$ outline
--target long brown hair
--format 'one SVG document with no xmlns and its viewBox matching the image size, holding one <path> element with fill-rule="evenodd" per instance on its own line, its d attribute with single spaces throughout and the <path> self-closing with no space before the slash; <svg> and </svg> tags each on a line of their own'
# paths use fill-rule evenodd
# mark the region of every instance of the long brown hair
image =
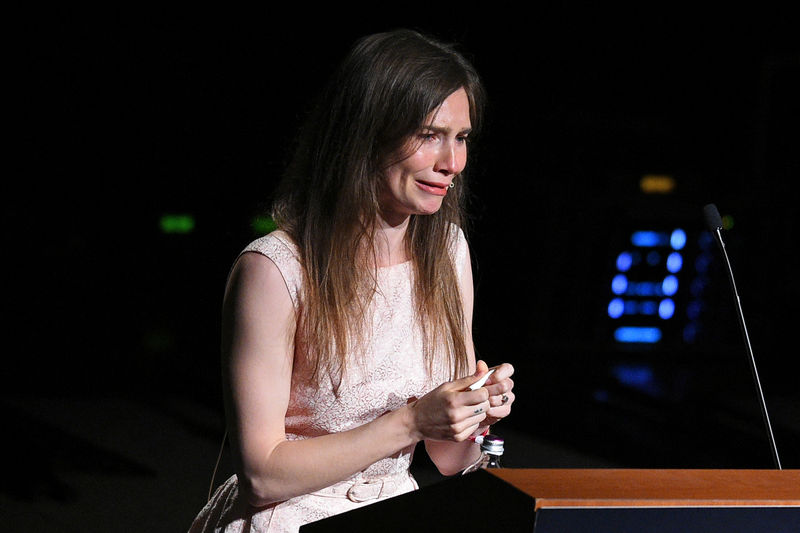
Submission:
<svg viewBox="0 0 800 533">
<path fill-rule="evenodd" d="M 309 379 L 317 379 L 322 371 L 341 377 L 347 366 L 348 353 L 364 339 L 365 313 L 376 286 L 376 266 L 368 254 L 375 249 L 376 222 L 379 214 L 378 198 L 388 158 L 399 153 L 449 95 L 463 87 L 470 101 L 471 143 L 480 128 L 484 97 L 483 87 L 474 68 L 455 48 L 409 29 L 371 35 L 358 41 L 320 95 L 300 134 L 294 155 L 278 189 L 272 214 L 280 229 L 285 230 L 298 246 L 305 279 L 296 339 L 296 355 L 310 370 Z M 463 174 L 456 187 L 448 192 L 439 211 L 432 215 L 410 217 L 405 243 L 415 271 L 414 299 L 429 370 L 442 348 L 453 377 L 466 374 L 468 364 L 465 346 L 466 323 L 452 255 L 453 225 L 463 228 L 467 187 Z"/>
</svg>

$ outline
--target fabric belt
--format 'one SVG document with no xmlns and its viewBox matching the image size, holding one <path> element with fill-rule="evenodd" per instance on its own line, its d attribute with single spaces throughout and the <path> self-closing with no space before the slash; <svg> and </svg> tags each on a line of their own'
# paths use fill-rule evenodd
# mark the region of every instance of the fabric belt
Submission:
<svg viewBox="0 0 800 533">
<path fill-rule="evenodd" d="M 370 479 L 349 480 L 338 483 L 315 492 L 311 493 L 318 496 L 331 497 L 346 498 L 354 502 L 363 502 L 391 496 L 397 494 L 404 484 L 410 484 L 416 488 L 416 484 L 410 478 L 409 471 L 403 471 L 397 473 Z"/>
</svg>

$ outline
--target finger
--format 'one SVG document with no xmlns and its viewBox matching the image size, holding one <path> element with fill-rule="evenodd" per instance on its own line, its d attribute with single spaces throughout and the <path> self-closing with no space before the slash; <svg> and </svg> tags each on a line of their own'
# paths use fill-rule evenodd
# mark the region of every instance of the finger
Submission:
<svg viewBox="0 0 800 533">
<path fill-rule="evenodd" d="M 495 367 L 495 371 L 488 381 L 490 384 L 498 382 L 511 377 L 514 373 L 515 369 L 510 363 L 504 363 Z"/>
<path fill-rule="evenodd" d="M 468 439 L 477 431 L 480 426 L 480 423 L 469 424 L 463 431 L 457 433 L 453 436 L 453 440 L 457 442 L 462 442 Z"/>
<path fill-rule="evenodd" d="M 464 406 L 460 411 L 460 414 L 466 419 L 476 419 L 479 417 L 484 418 L 491 408 L 491 405 L 487 397 L 487 399 L 477 404 L 469 405 Z M 470 422 L 474 422 L 474 420 L 470 420 Z"/>
<path fill-rule="evenodd" d="M 476 370 L 475 375 L 479 376 L 488 371 L 490 369 L 489 368 L 486 362 L 482 360 L 478 360 L 476 363 Z"/>
<path fill-rule="evenodd" d="M 475 373 L 453 381 L 449 383 L 449 388 L 460 390 L 464 390 L 467 389 L 481 378 L 487 372 L 485 363 L 478 366 Z"/>
<path fill-rule="evenodd" d="M 460 437 L 464 435 L 468 436 L 472 434 L 477 428 L 487 417 L 488 406 L 481 406 L 471 411 L 465 408 L 449 423 L 446 432 L 449 435 L 443 438 L 453 440 L 464 440 Z"/>
<path fill-rule="evenodd" d="M 491 396 L 500 396 L 512 390 L 514 385 L 514 381 L 510 378 L 508 378 L 499 382 L 487 385 L 486 388 Z"/>
<path fill-rule="evenodd" d="M 452 405 L 456 407 L 461 406 L 476 406 L 481 403 L 488 402 L 490 395 L 489 391 L 485 388 L 482 387 L 477 389 L 460 391 L 454 395 Z"/>
<path fill-rule="evenodd" d="M 509 391 L 509 392 L 499 398 L 500 402 L 497 406 L 493 396 L 490 400 L 491 406 L 487 412 L 489 417 L 502 418 L 508 416 L 510 413 L 512 404 L 514 403 L 515 397 L 514 393 Z"/>
<path fill-rule="evenodd" d="M 503 400 L 504 396 L 502 395 L 493 395 L 489 397 L 490 406 L 493 407 L 500 407 L 506 404 Z M 505 398 L 509 398 L 506 395 Z"/>
</svg>

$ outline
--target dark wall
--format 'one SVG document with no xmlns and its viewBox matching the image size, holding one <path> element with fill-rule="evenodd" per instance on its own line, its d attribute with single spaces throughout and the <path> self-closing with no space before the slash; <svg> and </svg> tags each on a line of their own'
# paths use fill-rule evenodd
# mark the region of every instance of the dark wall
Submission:
<svg viewBox="0 0 800 533">
<path fill-rule="evenodd" d="M 138 393 L 143 390 L 176 391 L 212 405 L 218 405 L 218 314 L 226 273 L 236 253 L 256 235 L 250 224 L 268 200 L 306 103 L 353 40 L 367 33 L 408 25 L 461 43 L 484 77 L 491 98 L 487 129 L 470 165 L 475 195 L 471 232 L 477 283 L 475 334 L 480 354 L 490 362 L 511 361 L 517 368 L 518 403 L 513 421 L 518 427 L 637 466 L 760 466 L 771 464 L 726 274 L 716 255 L 706 300 L 704 336 L 690 345 L 674 337 L 655 347 L 621 346 L 610 340 L 606 307 L 612 262 L 625 232 L 643 226 L 680 224 L 696 236 L 703 232 L 701 206 L 713 201 L 736 222 L 726 235 L 763 384 L 774 407 L 779 442 L 797 467 L 800 401 L 792 378 L 797 367 L 793 331 L 797 318 L 797 166 L 798 21 L 781 12 L 609 11 L 605 9 L 536 8 L 533 13 L 428 13 L 423 17 L 351 14 L 333 25 L 329 14 L 274 15 L 271 11 L 229 12 L 115 8 L 102 11 L 65 10 L 20 15 L 13 49 L 11 110 L 16 120 L 13 164 L 3 186 L 10 343 L 7 389 L 58 394 Z M 620 363 L 652 369 L 659 393 L 637 390 L 613 376 Z M 638 190 L 638 178 L 647 173 L 671 174 L 678 185 L 670 196 L 645 196 Z M 197 225 L 190 234 L 164 234 L 158 226 L 161 215 L 191 213 Z"/>
</svg>

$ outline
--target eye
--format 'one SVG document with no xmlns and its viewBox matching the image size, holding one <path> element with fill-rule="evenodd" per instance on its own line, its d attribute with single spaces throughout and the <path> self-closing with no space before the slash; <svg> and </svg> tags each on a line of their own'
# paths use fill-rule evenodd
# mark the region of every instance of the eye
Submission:
<svg viewBox="0 0 800 533">
<path fill-rule="evenodd" d="M 432 132 L 423 132 L 418 135 L 418 137 L 423 141 L 432 141 L 436 140 L 437 136 L 437 134 Z"/>
</svg>

